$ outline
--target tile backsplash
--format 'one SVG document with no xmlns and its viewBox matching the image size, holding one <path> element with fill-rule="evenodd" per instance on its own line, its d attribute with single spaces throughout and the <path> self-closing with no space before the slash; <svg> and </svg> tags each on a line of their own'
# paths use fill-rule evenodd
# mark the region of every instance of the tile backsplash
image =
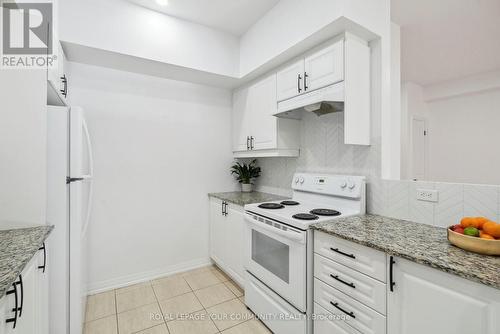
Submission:
<svg viewBox="0 0 500 334">
<path fill-rule="evenodd" d="M 262 168 L 262 174 L 255 184 L 257 190 L 285 195 L 289 195 L 293 174 L 297 172 L 312 172 L 338 174 L 365 175 L 370 178 L 380 175 L 380 136 L 376 126 L 372 127 L 372 145 L 368 146 L 344 145 L 344 113 L 332 113 L 319 117 L 312 113 L 304 113 L 300 125 L 301 147 L 300 158 L 259 158 L 259 164 Z"/>
<path fill-rule="evenodd" d="M 380 131 L 377 125 L 379 118 L 374 116 L 372 128 L 372 146 L 344 145 L 343 113 L 334 113 L 318 117 L 312 113 L 305 113 L 301 122 L 301 153 L 299 158 L 258 158 L 263 173 L 256 183 L 256 190 L 290 196 L 292 179 L 295 172 L 313 172 L 337 174 L 367 175 L 367 212 L 432 225 L 444 227 L 458 223 L 463 216 L 485 216 L 490 219 L 500 221 L 500 186 L 401 180 L 380 180 Z M 417 201 L 416 193 L 418 189 L 432 189 L 438 191 L 438 202 Z"/>
<path fill-rule="evenodd" d="M 500 221 L 500 186 L 418 181 L 377 180 L 378 186 L 371 191 L 368 200 L 368 212 L 395 218 L 413 221 L 426 224 L 444 227 L 459 223 L 461 218 L 465 216 L 484 216 L 495 221 Z M 431 202 L 417 200 L 417 189 L 434 189 L 438 191 L 438 202 Z M 383 203 L 379 205 L 372 205 L 373 197 L 377 197 L 377 203 Z M 368 187 L 372 187 L 371 182 Z"/>
</svg>

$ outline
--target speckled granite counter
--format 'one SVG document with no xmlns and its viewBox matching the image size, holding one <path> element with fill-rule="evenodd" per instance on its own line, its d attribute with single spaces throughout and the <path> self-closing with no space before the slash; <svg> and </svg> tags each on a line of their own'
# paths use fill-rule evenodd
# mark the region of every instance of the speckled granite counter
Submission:
<svg viewBox="0 0 500 334">
<path fill-rule="evenodd" d="M 212 193 L 208 193 L 209 197 L 214 197 L 235 204 L 242 206 L 248 204 L 264 202 L 273 201 L 277 201 L 287 199 L 287 197 L 271 194 L 259 192 L 254 192 L 249 193 L 239 192 L 232 192 Z"/>
<path fill-rule="evenodd" d="M 38 226 L 38 227 L 4 230 L 0 230 L 0 298 L 3 298 L 6 292 L 15 281 L 24 268 L 37 252 L 52 230 L 54 226 Z"/>
<path fill-rule="evenodd" d="M 500 257 L 481 255 L 465 251 L 448 243 L 446 229 L 412 222 L 373 215 L 364 215 L 337 219 L 333 221 L 313 224 L 312 228 L 338 237 L 380 250 L 390 255 L 397 256 L 450 273 L 460 276 L 467 279 L 500 289 Z"/>
</svg>

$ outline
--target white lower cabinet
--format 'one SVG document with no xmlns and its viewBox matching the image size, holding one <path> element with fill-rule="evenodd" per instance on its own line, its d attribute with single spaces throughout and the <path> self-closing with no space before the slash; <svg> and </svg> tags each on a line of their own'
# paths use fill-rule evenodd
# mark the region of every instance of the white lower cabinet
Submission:
<svg viewBox="0 0 500 334">
<path fill-rule="evenodd" d="M 16 281 L 16 283 L 9 288 L 8 294 L 0 300 L 0 334 L 48 334 L 48 290 L 46 272 L 44 273 L 42 268 L 44 262 L 40 262 L 40 255 L 43 260 L 43 249 L 30 260 Z M 17 303 L 17 312 L 15 311 Z"/>
<path fill-rule="evenodd" d="M 314 232 L 314 334 L 338 334 L 342 333 L 367 334 L 420 334 L 424 333 L 449 334 L 500 334 L 500 290 L 481 284 L 435 269 L 400 258 L 388 256 L 381 252 L 349 241 L 320 232 Z M 381 255 L 385 256 L 385 262 L 381 264 Z"/>
<path fill-rule="evenodd" d="M 392 292 L 388 290 L 388 334 L 415 334 L 428 333 L 451 334 L 500 334 L 500 290 L 480 284 L 437 270 L 399 258 L 394 258 L 393 275 L 394 288 Z M 471 265 L 481 265 L 479 262 Z"/>
<path fill-rule="evenodd" d="M 210 198 L 210 256 L 214 262 L 241 286 L 244 286 L 244 279 L 245 275 L 244 264 L 244 239 L 245 227 L 243 207 L 214 198 Z"/>
</svg>

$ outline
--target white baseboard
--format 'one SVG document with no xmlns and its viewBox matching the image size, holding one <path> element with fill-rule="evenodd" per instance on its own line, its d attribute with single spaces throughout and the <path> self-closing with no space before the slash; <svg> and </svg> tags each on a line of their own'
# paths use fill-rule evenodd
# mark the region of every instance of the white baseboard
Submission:
<svg viewBox="0 0 500 334">
<path fill-rule="evenodd" d="M 203 258 L 169 266 L 164 268 L 159 268 L 154 270 L 133 274 L 97 282 L 89 284 L 88 289 L 88 295 L 99 293 L 119 288 L 134 284 L 140 283 L 162 277 L 198 268 L 209 265 L 213 263 L 209 258 Z"/>
</svg>

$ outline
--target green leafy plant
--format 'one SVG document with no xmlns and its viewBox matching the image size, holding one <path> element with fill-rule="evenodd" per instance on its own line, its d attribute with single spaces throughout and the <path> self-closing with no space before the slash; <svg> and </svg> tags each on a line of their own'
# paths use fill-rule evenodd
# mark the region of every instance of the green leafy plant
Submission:
<svg viewBox="0 0 500 334">
<path fill-rule="evenodd" d="M 248 164 L 237 162 L 231 167 L 231 174 L 234 175 L 239 183 L 247 184 L 251 184 L 253 179 L 259 177 L 261 172 L 261 168 L 256 165 L 257 160 L 255 159 Z"/>
</svg>

